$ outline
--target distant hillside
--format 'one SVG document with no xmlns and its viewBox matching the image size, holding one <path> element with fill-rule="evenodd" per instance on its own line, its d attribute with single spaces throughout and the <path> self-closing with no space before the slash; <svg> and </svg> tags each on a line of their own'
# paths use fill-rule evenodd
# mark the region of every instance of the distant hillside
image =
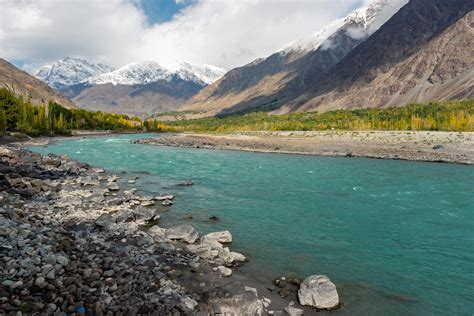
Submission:
<svg viewBox="0 0 474 316">
<path fill-rule="evenodd" d="M 67 108 L 73 108 L 75 107 L 74 103 L 40 80 L 17 68 L 13 65 L 3 59 L 0 58 L 0 87 L 4 87 L 15 94 L 20 95 L 26 98 L 30 96 L 32 103 L 46 104 L 50 101 L 52 101 L 62 105 Z"/>
</svg>

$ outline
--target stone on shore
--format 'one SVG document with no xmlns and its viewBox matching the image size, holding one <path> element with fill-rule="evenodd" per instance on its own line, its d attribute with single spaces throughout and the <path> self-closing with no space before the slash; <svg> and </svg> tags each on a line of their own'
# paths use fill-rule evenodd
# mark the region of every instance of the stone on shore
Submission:
<svg viewBox="0 0 474 316">
<path fill-rule="evenodd" d="M 114 182 L 109 182 L 107 185 L 107 189 L 110 191 L 119 191 L 119 186 Z"/>
<path fill-rule="evenodd" d="M 298 296 L 300 304 L 314 307 L 318 309 L 333 309 L 339 306 L 339 298 L 337 290 L 335 285 L 331 282 L 327 276 L 321 275 L 313 275 L 306 278 L 301 284 L 298 292 Z"/>
<path fill-rule="evenodd" d="M 198 239 L 199 235 L 195 228 L 190 225 L 177 225 L 179 226 L 175 226 L 167 228 L 165 235 L 166 238 L 174 240 L 179 240 L 192 244 Z"/>
<path fill-rule="evenodd" d="M 166 232 L 166 229 L 160 227 L 156 225 L 152 227 L 147 231 L 148 235 L 152 236 L 153 237 L 164 237 Z"/>
<path fill-rule="evenodd" d="M 217 269 L 221 275 L 222 276 L 224 277 L 228 277 L 232 275 L 232 270 L 229 268 L 222 266 L 218 266 Z"/>
<path fill-rule="evenodd" d="M 293 316 L 302 316 L 304 313 L 305 312 L 301 309 L 297 309 L 299 308 L 294 307 L 294 302 L 290 302 L 289 304 L 284 310 L 288 315 Z"/>
<path fill-rule="evenodd" d="M 5 147 L 1 146 L 0 147 L 0 157 L 2 157 L 13 158 L 14 156 L 13 152 L 9 149 Z"/>
<path fill-rule="evenodd" d="M 218 314 L 223 315 L 263 315 L 264 309 L 263 301 L 259 299 L 256 289 L 245 287 L 245 291 L 241 293 L 227 297 L 221 298 L 209 299 L 210 310 L 210 314 L 214 315 Z"/>
</svg>

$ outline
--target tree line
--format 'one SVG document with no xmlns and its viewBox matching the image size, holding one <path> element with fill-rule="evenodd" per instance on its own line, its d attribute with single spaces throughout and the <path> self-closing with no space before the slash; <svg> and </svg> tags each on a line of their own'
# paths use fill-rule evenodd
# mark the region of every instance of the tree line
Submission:
<svg viewBox="0 0 474 316">
<path fill-rule="evenodd" d="M 68 109 L 54 102 L 50 102 L 46 105 L 35 105 L 31 103 L 30 98 L 25 100 L 22 96 L 17 96 L 6 88 L 0 88 L 0 135 L 8 131 L 17 132 L 21 132 L 32 136 L 50 134 L 56 134 L 65 135 L 70 134 L 72 130 L 143 130 L 143 123 L 138 117 L 131 117 L 121 114 L 98 112 L 93 112 L 76 108 Z"/>
<path fill-rule="evenodd" d="M 313 112 L 297 113 L 282 115 L 272 115 L 267 112 L 255 112 L 243 114 L 237 114 L 225 116 L 163 122 L 153 121 L 157 129 L 166 132 L 182 132 L 186 131 L 207 132 L 261 131 L 293 131 L 300 130 L 304 131 L 321 130 L 416 130 L 439 131 L 474 131 L 474 99 L 464 101 L 439 101 L 420 104 L 412 104 L 400 107 L 378 108 L 369 108 L 354 110 L 340 110 L 322 113 Z"/>
<path fill-rule="evenodd" d="M 54 102 L 50 102 L 45 106 L 32 104 L 30 100 L 16 95 L 5 88 L 0 88 L 0 135 L 8 131 L 25 133 L 32 136 L 50 134 L 70 134 L 72 130 L 93 130 L 182 132 L 186 131 L 205 132 L 271 131 L 294 131 L 328 130 L 332 129 L 343 130 L 422 130 L 445 131 L 474 131 L 474 100 L 429 102 L 422 104 L 412 104 L 401 107 L 377 108 L 370 108 L 355 110 L 340 110 L 323 113 L 311 112 L 280 115 L 272 115 L 267 112 L 255 112 L 225 116 L 163 122 L 155 118 L 145 120 L 121 114 L 94 112 L 76 108 L 68 109 Z"/>
</svg>

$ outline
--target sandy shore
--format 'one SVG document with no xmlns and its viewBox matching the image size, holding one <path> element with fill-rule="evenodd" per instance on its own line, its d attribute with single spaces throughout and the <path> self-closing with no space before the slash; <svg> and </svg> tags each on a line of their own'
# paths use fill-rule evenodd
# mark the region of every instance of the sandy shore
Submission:
<svg viewBox="0 0 474 316">
<path fill-rule="evenodd" d="M 444 162 L 466 164 L 474 164 L 474 132 L 437 132 L 415 131 L 321 131 L 319 132 L 254 132 L 222 135 L 216 134 L 181 134 L 137 141 L 136 143 L 180 147 L 247 151 L 298 154 L 325 156 L 340 156 L 363 157 L 386 159 L 397 159 L 417 161 Z"/>
</svg>

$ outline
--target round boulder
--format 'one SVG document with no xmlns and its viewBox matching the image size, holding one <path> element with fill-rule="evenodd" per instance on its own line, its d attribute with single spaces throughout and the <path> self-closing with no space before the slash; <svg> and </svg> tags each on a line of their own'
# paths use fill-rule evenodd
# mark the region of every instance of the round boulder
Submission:
<svg viewBox="0 0 474 316">
<path fill-rule="evenodd" d="M 339 304 L 339 298 L 336 287 L 330 280 L 327 276 L 321 275 L 313 275 L 306 278 L 301 284 L 298 293 L 298 297 L 301 304 L 314 307 L 318 309 L 332 309 L 336 308 Z"/>
</svg>

